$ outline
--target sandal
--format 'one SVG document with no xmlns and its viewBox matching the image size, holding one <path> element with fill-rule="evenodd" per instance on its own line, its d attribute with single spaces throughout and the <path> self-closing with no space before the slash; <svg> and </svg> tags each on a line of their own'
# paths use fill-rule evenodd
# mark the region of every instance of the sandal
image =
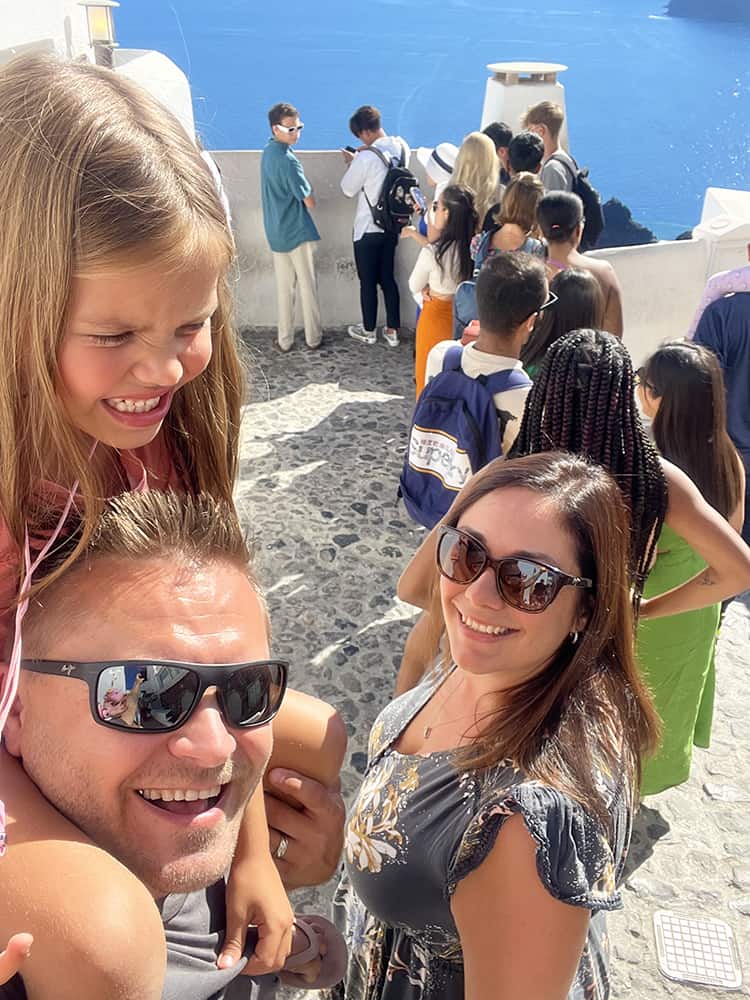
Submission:
<svg viewBox="0 0 750 1000">
<path fill-rule="evenodd" d="M 332 922 L 319 915 L 303 915 L 295 914 L 295 925 L 305 936 L 310 944 L 302 951 L 289 956 L 280 974 L 285 984 L 301 989 L 313 990 L 331 987 L 339 983 L 344 977 L 346 970 L 348 953 L 344 938 Z M 320 959 L 321 965 L 317 978 L 311 982 L 300 975 L 295 974 L 294 970 L 316 959 Z M 325 943 L 326 953 L 322 956 L 320 950 L 321 942 Z"/>
</svg>

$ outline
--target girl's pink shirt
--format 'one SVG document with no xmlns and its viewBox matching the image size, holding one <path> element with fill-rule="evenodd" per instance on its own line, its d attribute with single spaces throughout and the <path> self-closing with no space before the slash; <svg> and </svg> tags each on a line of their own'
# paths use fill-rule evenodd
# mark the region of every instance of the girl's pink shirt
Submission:
<svg viewBox="0 0 750 1000">
<path fill-rule="evenodd" d="M 127 479 L 129 489 L 134 490 L 156 489 L 161 490 L 173 489 L 181 491 L 182 485 L 170 455 L 162 431 L 152 442 L 138 449 L 120 452 L 120 460 Z M 7 641 L 13 624 L 14 605 L 17 595 L 20 555 L 16 542 L 11 537 L 5 520 L 0 517 L 0 689 L 2 689 L 3 674 L 1 669 L 5 661 L 4 653 L 7 649 Z M 68 491 L 56 484 L 49 484 L 50 495 L 60 495 L 60 508 L 62 511 L 68 496 Z M 39 550 L 45 542 L 31 538 L 30 543 L 32 550 Z"/>
</svg>

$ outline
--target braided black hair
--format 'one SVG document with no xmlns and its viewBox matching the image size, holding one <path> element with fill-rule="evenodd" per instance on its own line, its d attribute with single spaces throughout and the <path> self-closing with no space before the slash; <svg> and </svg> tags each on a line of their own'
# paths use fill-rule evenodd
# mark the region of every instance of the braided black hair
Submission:
<svg viewBox="0 0 750 1000">
<path fill-rule="evenodd" d="M 629 355 L 621 341 L 610 334 L 591 330 L 576 330 L 551 345 L 527 399 L 523 420 L 509 458 L 552 450 L 563 450 L 583 455 L 607 469 L 615 478 L 629 508 L 631 517 L 631 576 L 637 603 L 650 567 L 667 510 L 668 486 L 659 457 L 643 426 L 635 404 L 635 379 Z"/>
</svg>

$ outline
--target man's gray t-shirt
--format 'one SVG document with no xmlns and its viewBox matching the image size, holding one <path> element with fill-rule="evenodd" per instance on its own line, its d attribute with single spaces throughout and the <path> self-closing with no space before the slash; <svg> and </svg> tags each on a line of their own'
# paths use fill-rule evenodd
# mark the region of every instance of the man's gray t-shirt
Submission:
<svg viewBox="0 0 750 1000">
<path fill-rule="evenodd" d="M 546 192 L 557 191 L 565 191 L 569 192 L 573 190 L 573 178 L 577 170 L 574 161 L 564 150 L 559 149 L 553 154 L 554 158 L 547 159 L 541 173 L 541 180 Z"/>
<path fill-rule="evenodd" d="M 271 1000 L 275 995 L 279 981 L 277 976 L 248 977 L 239 975 L 248 960 L 244 958 L 229 970 L 218 970 L 215 964 L 223 943 L 225 928 L 225 884 L 221 881 L 207 889 L 184 895 L 169 895 L 159 903 L 167 944 L 167 968 L 162 1000 Z M 21 976 L 17 975 L 5 985 L 0 985 L 0 1000 L 28 1000 Z M 252 952 L 256 940 L 249 938 L 246 954 Z"/>
<path fill-rule="evenodd" d="M 225 887 L 223 880 L 205 890 L 183 895 L 171 895 L 159 902 L 167 943 L 167 969 L 162 1000 L 270 1000 L 275 994 L 279 981 L 277 976 L 250 977 L 238 975 L 248 961 L 244 958 L 229 970 L 217 970 L 216 963 L 224 939 L 225 925 Z M 246 954 L 252 953 L 255 941 L 249 934 Z"/>
</svg>

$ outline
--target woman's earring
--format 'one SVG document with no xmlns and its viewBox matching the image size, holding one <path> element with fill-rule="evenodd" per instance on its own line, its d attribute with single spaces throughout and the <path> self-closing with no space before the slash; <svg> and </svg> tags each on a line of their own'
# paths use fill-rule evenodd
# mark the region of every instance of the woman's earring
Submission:
<svg viewBox="0 0 750 1000">
<path fill-rule="evenodd" d="M 578 643 L 579 637 L 579 631 L 575 631 L 570 633 L 569 637 L 571 642 L 574 645 Z"/>
</svg>

